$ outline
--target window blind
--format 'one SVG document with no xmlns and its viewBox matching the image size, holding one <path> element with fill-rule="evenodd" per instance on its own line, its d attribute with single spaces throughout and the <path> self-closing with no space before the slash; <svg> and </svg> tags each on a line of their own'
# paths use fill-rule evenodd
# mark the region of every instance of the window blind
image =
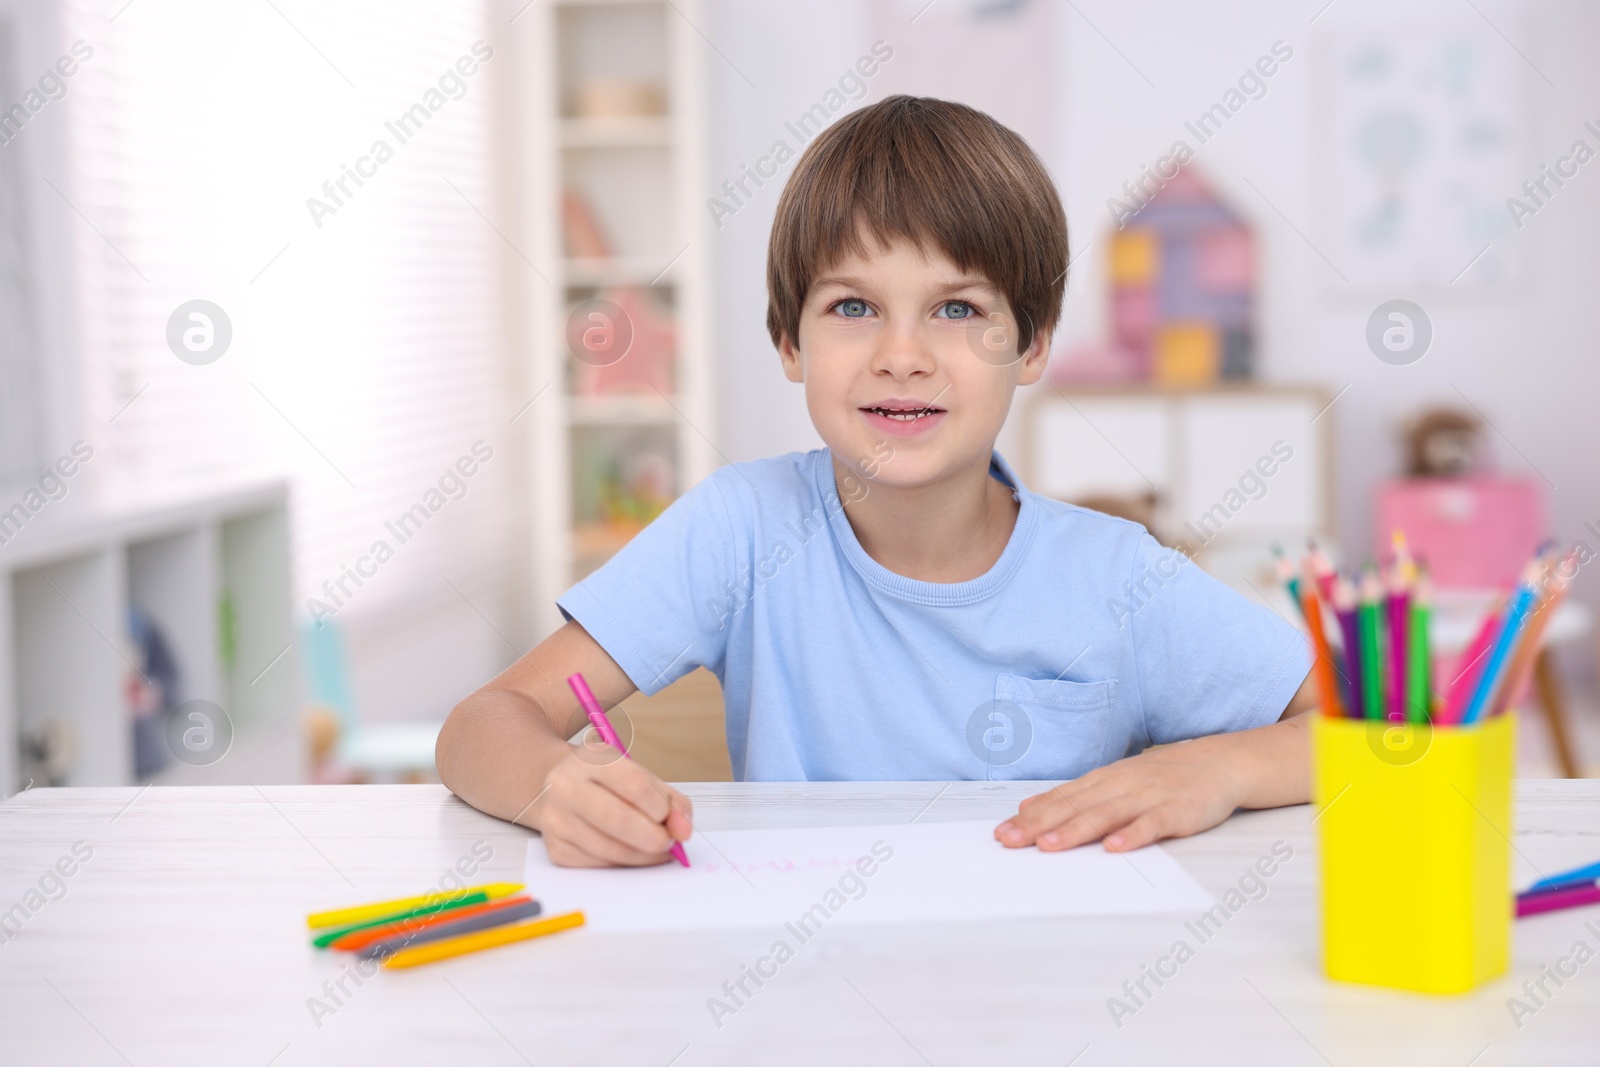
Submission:
<svg viewBox="0 0 1600 1067">
<path fill-rule="evenodd" d="M 0 492 L 38 476 L 40 437 L 38 414 L 44 405 L 35 345 L 33 271 L 24 178 L 17 127 L 0 118 Z M 8 108 L 20 99 L 16 43 L 10 22 L 0 15 L 0 108 Z"/>
<path fill-rule="evenodd" d="M 370 618 L 439 594 L 446 577 L 464 589 L 501 580 L 507 569 L 510 471 L 499 238 L 485 219 L 495 220 L 493 65 L 496 59 L 483 3 L 416 0 L 226 4 L 140 0 L 126 7 L 72 0 L 66 37 L 90 41 L 95 52 L 72 82 L 72 171 L 51 178 L 81 224 L 72 233 L 83 299 L 82 332 L 91 425 L 102 428 L 118 494 L 137 497 L 282 473 L 292 482 L 297 599 Z M 228 350 L 212 363 L 184 362 L 168 346 L 168 320 L 192 300 L 208 300 L 224 311 L 233 332 Z M 401 516 L 442 499 L 424 526 L 401 543 L 390 528 Z M 380 565 L 362 561 L 380 541 L 392 550 Z M 470 478 L 456 467 L 481 439 Z M 341 579 L 349 568 L 372 572 L 359 584 Z"/>
</svg>

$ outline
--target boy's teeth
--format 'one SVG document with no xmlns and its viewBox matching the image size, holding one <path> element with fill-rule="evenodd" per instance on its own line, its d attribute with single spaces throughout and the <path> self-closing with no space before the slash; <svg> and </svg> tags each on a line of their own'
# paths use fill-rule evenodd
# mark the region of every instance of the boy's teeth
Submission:
<svg viewBox="0 0 1600 1067">
<path fill-rule="evenodd" d="M 921 409 L 913 411 L 903 411 L 873 408 L 875 413 L 901 421 L 912 421 L 918 418 L 923 417 L 932 413 L 932 409 Z"/>
</svg>

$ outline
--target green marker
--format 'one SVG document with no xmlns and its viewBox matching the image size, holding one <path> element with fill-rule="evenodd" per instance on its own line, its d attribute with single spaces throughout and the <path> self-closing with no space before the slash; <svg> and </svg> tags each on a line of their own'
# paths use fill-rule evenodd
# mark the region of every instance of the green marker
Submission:
<svg viewBox="0 0 1600 1067">
<path fill-rule="evenodd" d="M 370 920 L 334 928 L 317 936 L 312 942 L 315 947 L 324 948 L 344 935 L 355 931 L 433 914 L 442 911 L 485 902 L 491 899 L 486 892 L 478 891 L 457 897 L 452 897 L 435 904 L 421 906 Z"/>
</svg>

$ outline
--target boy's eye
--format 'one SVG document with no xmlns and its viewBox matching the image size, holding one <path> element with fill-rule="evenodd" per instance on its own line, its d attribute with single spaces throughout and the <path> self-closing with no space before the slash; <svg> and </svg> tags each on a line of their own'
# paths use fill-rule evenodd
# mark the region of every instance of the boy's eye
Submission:
<svg viewBox="0 0 1600 1067">
<path fill-rule="evenodd" d="M 833 309 L 844 317 L 857 318 L 865 317 L 869 312 L 869 308 L 864 300 L 853 298 L 849 298 L 838 302 L 833 305 Z"/>
<path fill-rule="evenodd" d="M 948 301 L 939 308 L 942 317 L 957 320 L 969 319 L 979 315 L 978 309 L 973 305 L 964 301 Z"/>
</svg>

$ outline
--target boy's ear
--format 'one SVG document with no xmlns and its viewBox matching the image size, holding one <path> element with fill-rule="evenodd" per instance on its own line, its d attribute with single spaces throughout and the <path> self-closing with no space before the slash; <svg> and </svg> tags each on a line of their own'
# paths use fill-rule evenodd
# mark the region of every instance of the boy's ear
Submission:
<svg viewBox="0 0 1600 1067">
<path fill-rule="evenodd" d="M 792 382 L 800 383 L 804 381 L 804 371 L 801 356 L 792 338 L 786 332 L 778 346 L 778 350 L 786 378 Z"/>
<path fill-rule="evenodd" d="M 1032 385 L 1040 379 L 1047 365 L 1052 337 L 1049 332 L 1036 331 L 1028 348 L 1024 353 L 1020 362 L 1018 385 Z"/>
</svg>

